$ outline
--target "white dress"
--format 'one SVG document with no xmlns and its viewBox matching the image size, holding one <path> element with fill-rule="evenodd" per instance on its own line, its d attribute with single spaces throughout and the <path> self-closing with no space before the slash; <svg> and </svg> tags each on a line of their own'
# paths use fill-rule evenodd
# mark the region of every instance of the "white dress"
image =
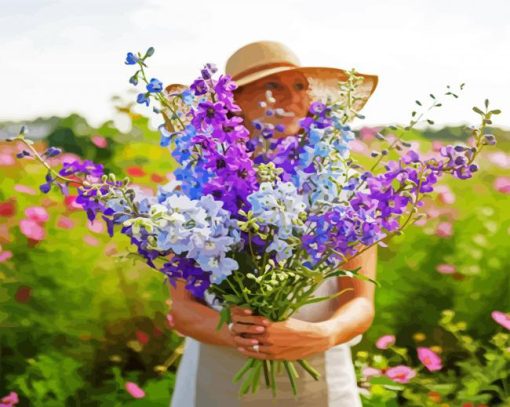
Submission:
<svg viewBox="0 0 510 407">
<path fill-rule="evenodd" d="M 296 363 L 299 376 L 297 380 L 298 390 L 298 397 L 294 398 L 287 376 L 284 372 L 277 376 L 277 397 L 273 399 L 271 390 L 266 387 L 261 377 L 261 384 L 256 394 L 249 393 L 241 399 L 238 395 L 240 383 L 232 383 L 233 376 L 245 363 L 246 357 L 236 349 L 202 343 L 190 337 L 185 337 L 185 348 L 177 372 L 176 381 L 171 403 L 171 407 L 260 407 L 271 406 L 288 407 L 292 406 L 311 407 L 361 407 L 350 348 L 361 341 L 361 334 L 349 342 L 335 346 L 326 351 L 308 356 L 306 360 L 321 373 L 321 377 L 317 382 Z M 328 319 L 338 307 L 338 298 L 308 305 L 296 312 L 292 317 L 312 322 L 316 322 Z M 329 278 L 316 290 L 315 295 L 320 296 L 329 295 L 339 291 L 337 278 Z M 217 304 L 212 304 L 210 297 L 206 296 L 207 303 L 213 308 L 220 310 Z"/>
</svg>

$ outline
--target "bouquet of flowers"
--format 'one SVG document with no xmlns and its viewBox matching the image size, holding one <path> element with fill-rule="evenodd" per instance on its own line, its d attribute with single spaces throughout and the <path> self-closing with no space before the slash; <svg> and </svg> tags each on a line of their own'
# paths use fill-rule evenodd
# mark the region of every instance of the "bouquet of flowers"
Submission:
<svg viewBox="0 0 510 407">
<path fill-rule="evenodd" d="M 155 196 L 137 194 L 127 178 L 120 180 L 113 174 L 105 174 L 102 165 L 88 161 L 65 162 L 59 171 L 51 167 L 48 160 L 61 152 L 54 146 L 39 154 L 23 130 L 14 138 L 25 146 L 17 157 L 31 157 L 40 161 L 48 170 L 40 190 L 45 193 L 56 186 L 66 195 L 69 187 L 77 187 L 77 201 L 91 221 L 100 215 L 112 237 L 116 230 L 129 237 L 138 254 L 150 267 L 162 272 L 174 286 L 177 279 L 185 280 L 187 289 L 198 299 L 211 294 L 223 307 L 218 327 L 230 321 L 230 306 L 246 307 L 272 321 L 284 321 L 305 305 L 333 298 L 339 294 L 318 298 L 313 292 L 327 279 L 343 276 L 366 279 L 359 269 L 349 270 L 343 265 L 375 245 L 385 246 L 387 241 L 420 218 L 419 208 L 441 176 L 448 173 L 459 179 L 469 179 L 478 168 L 474 160 L 485 145 L 494 144 L 496 139 L 485 130 L 498 110 L 474 108 L 481 118 L 481 125 L 471 129 L 471 144 L 443 147 L 438 157 L 423 159 L 398 137 L 388 144 L 381 132 L 377 136 L 387 147 L 371 154 L 375 162 L 366 170 L 351 157 L 349 144 L 356 136 L 347 123 L 359 115 L 355 91 L 363 79 L 351 70 L 347 81 L 338 84 L 338 97 L 312 103 L 297 135 L 281 138 L 272 137 L 283 128 L 260 121 L 254 124 L 258 134 L 249 134 L 233 97 L 236 85 L 227 74 L 216 77 L 217 70 L 213 64 L 206 64 L 190 87 L 170 87 L 165 90 L 160 80 L 146 76 L 147 60 L 155 51 L 150 47 L 145 54 L 128 52 L 125 63 L 137 67 L 129 82 L 136 86 L 141 82 L 146 88 L 137 97 L 137 102 L 149 106 L 164 119 L 160 129 L 162 147 L 171 147 L 173 157 L 179 165 L 173 181 L 160 188 Z M 283 365 L 296 395 L 296 362 L 317 380 L 320 374 L 305 361 L 249 359 L 233 380 L 243 380 L 239 392 L 257 391 L 262 373 L 266 384 L 276 394 L 275 374 Z M 420 122 L 424 113 L 413 112 L 411 121 L 402 131 L 408 130 Z M 270 110 L 275 101 L 269 91 L 264 105 Z M 432 94 L 432 108 L 441 105 Z M 449 87 L 446 95 L 458 97 Z"/>
</svg>

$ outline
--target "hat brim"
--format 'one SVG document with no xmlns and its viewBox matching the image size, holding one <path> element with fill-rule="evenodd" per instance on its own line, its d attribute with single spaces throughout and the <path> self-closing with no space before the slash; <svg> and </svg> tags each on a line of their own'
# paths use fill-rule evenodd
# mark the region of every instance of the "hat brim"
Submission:
<svg viewBox="0 0 510 407">
<path fill-rule="evenodd" d="M 348 77 L 348 73 L 344 70 L 336 68 L 320 67 L 277 67 L 269 69 L 251 74 L 234 82 L 240 87 L 246 86 L 276 74 L 281 74 L 287 72 L 300 72 L 305 75 L 309 83 L 309 93 L 313 101 L 319 101 L 326 102 L 328 96 L 335 100 L 339 99 L 339 92 L 338 83 L 347 81 Z M 378 84 L 378 76 L 368 74 L 356 73 L 363 78 L 363 82 L 356 89 L 354 96 L 358 99 L 353 107 L 359 112 L 364 106 L 375 90 Z"/>
</svg>

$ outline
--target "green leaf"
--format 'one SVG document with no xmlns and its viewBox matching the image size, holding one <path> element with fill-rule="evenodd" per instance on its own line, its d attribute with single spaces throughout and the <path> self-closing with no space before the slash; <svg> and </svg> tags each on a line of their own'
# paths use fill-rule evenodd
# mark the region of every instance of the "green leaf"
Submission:
<svg viewBox="0 0 510 407">
<path fill-rule="evenodd" d="M 228 307 L 224 307 L 220 312 L 220 317 L 219 322 L 216 328 L 216 330 L 220 330 L 224 323 L 228 323 L 230 320 L 230 310 Z"/>
<path fill-rule="evenodd" d="M 479 108 L 475 106 L 475 107 L 472 108 L 472 110 L 476 113 L 483 115 L 484 113 Z"/>
</svg>

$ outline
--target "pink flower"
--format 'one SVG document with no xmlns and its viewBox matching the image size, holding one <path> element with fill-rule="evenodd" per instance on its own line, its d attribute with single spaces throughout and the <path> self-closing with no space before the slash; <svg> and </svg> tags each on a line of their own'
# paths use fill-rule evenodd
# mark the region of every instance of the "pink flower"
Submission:
<svg viewBox="0 0 510 407">
<path fill-rule="evenodd" d="M 510 194 L 510 178 L 508 177 L 497 177 L 494 183 L 494 188 L 499 192 L 507 194 Z"/>
<path fill-rule="evenodd" d="M 20 184 L 16 184 L 14 188 L 17 192 L 23 193 L 31 195 L 36 195 L 37 193 L 38 192 L 34 189 L 28 186 Z"/>
<path fill-rule="evenodd" d="M 510 330 L 510 316 L 507 314 L 500 311 L 493 311 L 491 314 L 493 320 L 508 330 Z"/>
<path fill-rule="evenodd" d="M 19 399 L 17 393 L 15 392 L 10 392 L 8 395 L 3 397 L 0 401 L 0 407 L 6 407 L 13 406 L 19 403 Z"/>
<path fill-rule="evenodd" d="M 439 199 L 442 203 L 447 205 L 452 204 L 455 202 L 455 195 L 447 185 L 440 185 L 436 186 L 436 192 L 438 193 L 438 197 Z"/>
<path fill-rule="evenodd" d="M 117 253 L 117 247 L 115 243 L 111 242 L 110 242 L 105 246 L 104 253 L 107 256 L 111 256 Z"/>
<path fill-rule="evenodd" d="M 418 358 L 429 371 L 433 372 L 442 369 L 442 362 L 440 357 L 434 352 L 430 349 L 425 347 L 419 347 L 417 350 Z"/>
<path fill-rule="evenodd" d="M 69 217 L 61 216 L 60 216 L 57 221 L 57 226 L 63 229 L 70 229 L 74 226 L 74 222 Z"/>
<path fill-rule="evenodd" d="M 15 161 L 14 157 L 8 154 L 4 153 L 0 153 L 0 166 L 10 166 L 15 164 Z"/>
<path fill-rule="evenodd" d="M 99 240 L 94 237 L 90 235 L 86 235 L 83 237 L 83 241 L 87 244 L 91 246 L 96 246 L 100 244 Z"/>
<path fill-rule="evenodd" d="M 453 274 L 456 272 L 456 268 L 454 265 L 450 264 L 440 264 L 436 266 L 436 271 L 442 274 Z"/>
<path fill-rule="evenodd" d="M 376 342 L 376 347 L 379 349 L 387 349 L 394 344 L 396 339 L 395 336 L 391 335 L 387 335 L 380 337 Z"/>
<path fill-rule="evenodd" d="M 136 383 L 130 382 L 126 382 L 125 387 L 127 392 L 133 397 L 139 399 L 145 397 L 145 393 Z"/>
<path fill-rule="evenodd" d="M 370 379 L 372 377 L 381 375 L 381 370 L 368 366 L 367 366 L 362 369 L 362 373 L 366 380 Z"/>
<path fill-rule="evenodd" d="M 407 383 L 416 376 L 416 372 L 411 368 L 407 366 L 403 365 L 398 365 L 388 369 L 385 373 L 387 377 L 396 382 L 401 383 Z"/>
<path fill-rule="evenodd" d="M 37 222 L 31 219 L 22 219 L 19 224 L 21 232 L 30 239 L 37 241 L 43 240 L 45 237 L 45 231 L 43 227 Z"/>
<path fill-rule="evenodd" d="M 104 223 L 100 221 L 97 219 L 95 219 L 95 220 L 91 222 L 87 222 L 87 226 L 89 230 L 95 233 L 102 233 L 104 230 Z"/>
<path fill-rule="evenodd" d="M 0 250 L 0 263 L 2 263 L 10 259 L 13 255 L 11 251 L 4 251 Z"/>
<path fill-rule="evenodd" d="M 370 141 L 374 139 L 376 134 L 377 133 L 379 129 L 374 127 L 362 127 L 359 132 L 360 138 L 364 141 Z"/>
<path fill-rule="evenodd" d="M 487 155 L 489 161 L 498 166 L 502 168 L 510 168 L 510 155 L 505 154 L 503 151 L 497 151 Z"/>
<path fill-rule="evenodd" d="M 445 238 L 453 235 L 453 225 L 449 222 L 442 222 L 437 225 L 436 232 L 435 232 L 437 236 Z"/>
<path fill-rule="evenodd" d="M 362 154 L 368 154 L 369 151 L 367 145 L 363 142 L 357 139 L 353 139 L 349 144 L 349 149 L 350 147 L 351 151 Z"/>
<path fill-rule="evenodd" d="M 27 218 L 32 220 L 36 222 L 43 223 L 47 221 L 48 219 L 48 214 L 45 208 L 38 206 L 34 206 L 36 207 L 30 207 L 26 209 L 25 210 L 25 214 Z"/>
<path fill-rule="evenodd" d="M 104 148 L 108 147 L 108 141 L 103 137 L 99 135 L 95 135 L 91 137 L 91 139 L 92 143 L 99 148 Z"/>
<path fill-rule="evenodd" d="M 439 141 L 435 140 L 433 141 L 432 142 L 432 149 L 434 152 L 438 152 L 440 151 L 442 146 L 443 146 L 443 143 Z"/>
</svg>

